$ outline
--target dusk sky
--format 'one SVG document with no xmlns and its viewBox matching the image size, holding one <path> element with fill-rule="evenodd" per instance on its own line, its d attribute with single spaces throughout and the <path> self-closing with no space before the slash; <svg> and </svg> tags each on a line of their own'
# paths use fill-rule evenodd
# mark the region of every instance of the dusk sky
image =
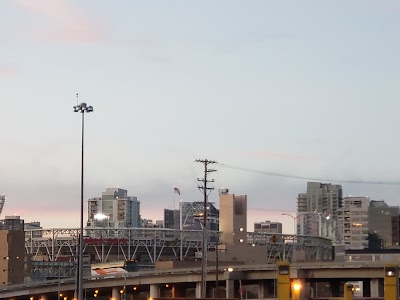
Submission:
<svg viewBox="0 0 400 300">
<path fill-rule="evenodd" d="M 108 187 L 121 187 L 141 200 L 142 218 L 162 219 L 163 209 L 174 207 L 173 185 L 180 189 L 184 201 L 202 201 L 202 195 L 197 189 L 196 177 L 202 177 L 202 166 L 193 161 L 206 158 L 225 164 L 261 171 L 332 180 L 400 181 L 400 39 L 400 1 L 392 1 L 118 1 L 11 0 L 0 2 L 0 89 L 1 117 L 0 193 L 6 194 L 7 200 L 1 217 L 17 214 L 27 222 L 40 221 L 44 228 L 79 227 L 80 191 L 80 115 L 73 112 L 77 92 L 81 101 L 94 106 L 94 112 L 85 116 L 85 199 L 100 195 Z M 218 206 L 217 188 L 224 187 L 236 194 L 248 194 L 248 222 L 269 220 L 284 222 L 286 232 L 292 231 L 293 221 L 281 212 L 295 214 L 297 193 L 306 191 L 306 179 L 284 178 L 236 170 L 218 164 L 214 174 L 216 190 L 209 197 Z M 400 185 L 342 184 L 345 195 L 369 196 L 376 200 L 384 200 L 391 205 L 399 205 Z"/>
</svg>

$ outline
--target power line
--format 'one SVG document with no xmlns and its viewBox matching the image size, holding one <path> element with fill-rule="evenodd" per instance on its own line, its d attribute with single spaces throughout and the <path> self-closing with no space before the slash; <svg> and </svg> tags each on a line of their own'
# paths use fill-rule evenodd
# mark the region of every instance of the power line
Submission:
<svg viewBox="0 0 400 300">
<path fill-rule="evenodd" d="M 254 170 L 254 169 L 240 167 L 221 163 L 218 163 L 220 166 L 234 170 L 247 172 L 260 174 L 269 176 L 296 179 L 309 180 L 330 182 L 345 183 L 363 184 L 380 185 L 400 185 L 400 181 L 383 181 L 363 180 L 338 179 L 321 178 L 315 177 L 311 177 L 296 175 L 282 173 L 278 173 L 269 171 Z"/>
</svg>

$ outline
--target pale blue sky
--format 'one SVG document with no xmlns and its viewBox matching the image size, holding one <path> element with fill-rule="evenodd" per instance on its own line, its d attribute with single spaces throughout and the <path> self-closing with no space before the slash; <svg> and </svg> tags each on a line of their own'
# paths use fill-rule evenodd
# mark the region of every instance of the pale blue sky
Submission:
<svg viewBox="0 0 400 300">
<path fill-rule="evenodd" d="M 46 227 L 78 226 L 79 218 L 80 119 L 72 110 L 76 92 L 96 110 L 86 118 L 86 198 L 100 195 L 106 186 L 119 186 L 138 196 L 142 204 L 142 217 L 157 219 L 162 218 L 162 207 L 173 207 L 172 185 L 179 186 L 185 201 L 202 200 L 196 188 L 196 178 L 201 176 L 201 168 L 192 162 L 197 158 L 206 158 L 241 167 L 314 177 L 373 180 L 400 180 L 399 103 L 400 3 L 395 1 L 101 1 L 9 0 L 0 2 L 0 57 L 1 125 L 0 191 L 8 196 L 3 215 L 18 214 L 27 221 L 39 220 Z M 281 219 L 281 211 L 296 211 L 296 194 L 305 190 L 306 180 L 285 179 L 235 171 L 217 166 L 216 187 L 226 187 L 236 194 L 249 194 L 249 220 Z M 399 203 L 400 187 L 343 184 L 345 194 L 368 195 L 373 199 L 383 199 L 393 206 Z M 215 202 L 218 195 L 215 191 L 210 197 Z"/>
</svg>

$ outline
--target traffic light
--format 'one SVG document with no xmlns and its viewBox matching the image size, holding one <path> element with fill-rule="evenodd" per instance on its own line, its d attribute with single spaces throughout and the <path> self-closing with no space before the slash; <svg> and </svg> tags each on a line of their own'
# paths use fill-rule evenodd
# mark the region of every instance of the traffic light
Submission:
<svg viewBox="0 0 400 300">
<path fill-rule="evenodd" d="M 391 300 L 398 299 L 398 268 L 397 264 L 386 264 L 384 268 L 384 299 L 387 300 Z"/>
<path fill-rule="evenodd" d="M 278 300 L 285 300 L 290 299 L 290 269 L 289 262 L 285 261 L 279 261 L 275 264 L 277 264 L 278 274 L 278 278 L 277 282 L 278 286 L 277 290 Z"/>
</svg>

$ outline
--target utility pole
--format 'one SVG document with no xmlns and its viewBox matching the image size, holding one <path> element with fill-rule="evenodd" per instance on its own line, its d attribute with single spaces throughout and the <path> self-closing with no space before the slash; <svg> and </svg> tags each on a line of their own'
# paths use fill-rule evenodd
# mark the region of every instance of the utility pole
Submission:
<svg viewBox="0 0 400 300">
<path fill-rule="evenodd" d="M 206 298 L 206 293 L 207 259 L 207 200 L 208 194 L 215 188 L 211 187 L 207 187 L 207 183 L 213 183 L 215 180 L 208 180 L 208 174 L 217 171 L 213 169 L 209 169 L 209 166 L 216 163 L 216 161 L 211 161 L 206 159 L 202 160 L 198 159 L 194 161 L 204 165 L 204 178 L 197 178 L 198 182 L 200 182 L 199 187 L 198 185 L 199 190 L 203 192 L 204 200 L 203 212 L 202 231 L 202 252 L 201 281 L 202 279 L 201 286 L 201 298 Z"/>
</svg>

